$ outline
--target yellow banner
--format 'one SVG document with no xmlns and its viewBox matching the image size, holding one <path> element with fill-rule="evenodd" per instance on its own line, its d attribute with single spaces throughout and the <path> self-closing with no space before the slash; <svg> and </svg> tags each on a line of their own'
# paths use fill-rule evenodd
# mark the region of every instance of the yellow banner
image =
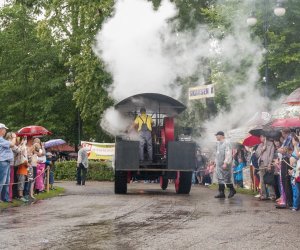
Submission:
<svg viewBox="0 0 300 250">
<path fill-rule="evenodd" d="M 107 160 L 112 161 L 115 151 L 115 143 L 99 143 L 93 142 L 81 141 L 81 145 L 85 148 L 87 149 L 88 155 L 88 159 L 99 160 Z"/>
</svg>

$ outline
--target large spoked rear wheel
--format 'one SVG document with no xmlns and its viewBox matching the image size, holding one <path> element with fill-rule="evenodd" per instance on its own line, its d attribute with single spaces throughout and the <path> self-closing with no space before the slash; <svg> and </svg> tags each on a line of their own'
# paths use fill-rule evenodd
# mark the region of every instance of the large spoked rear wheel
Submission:
<svg viewBox="0 0 300 250">
<path fill-rule="evenodd" d="M 177 176 L 175 182 L 175 189 L 177 194 L 189 194 L 191 189 L 192 181 L 192 172 L 182 172 L 178 171 L 177 174 Z"/>
<path fill-rule="evenodd" d="M 160 188 L 161 186 L 162 190 L 166 190 L 168 186 L 168 179 L 166 177 L 162 176 L 160 176 Z"/>
<path fill-rule="evenodd" d="M 127 192 L 127 172 L 125 171 L 115 171 L 115 194 L 126 194 Z"/>
</svg>

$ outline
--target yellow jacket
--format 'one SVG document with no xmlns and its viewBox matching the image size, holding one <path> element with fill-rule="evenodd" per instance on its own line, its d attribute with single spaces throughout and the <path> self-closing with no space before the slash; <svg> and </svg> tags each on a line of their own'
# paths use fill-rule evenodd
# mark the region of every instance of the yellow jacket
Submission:
<svg viewBox="0 0 300 250">
<path fill-rule="evenodd" d="M 144 114 L 140 114 L 142 115 L 137 116 L 134 122 L 134 123 L 138 125 L 138 131 L 140 131 L 142 127 L 143 124 L 146 124 L 148 129 L 150 130 L 148 131 L 152 131 L 152 117 L 148 115 Z"/>
</svg>

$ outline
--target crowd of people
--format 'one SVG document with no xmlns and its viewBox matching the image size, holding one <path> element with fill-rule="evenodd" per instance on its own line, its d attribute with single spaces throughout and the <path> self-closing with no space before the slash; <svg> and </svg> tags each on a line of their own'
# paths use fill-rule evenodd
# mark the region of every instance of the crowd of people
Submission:
<svg viewBox="0 0 300 250">
<path fill-rule="evenodd" d="M 198 150 L 197 153 L 197 168 L 193 175 L 192 182 L 207 185 L 217 182 L 219 186 L 219 194 L 214 197 L 219 198 L 225 198 L 225 187 L 227 186 L 230 191 L 228 198 L 233 197 L 236 192 L 235 187 L 243 188 L 245 186 L 243 173 L 245 168 L 249 167 L 253 188 L 259 191 L 257 198 L 262 201 L 269 200 L 276 202 L 276 208 L 289 208 L 295 211 L 300 210 L 300 137 L 299 133 L 292 132 L 289 128 L 281 129 L 280 137 L 271 137 L 262 131 L 260 137 L 261 143 L 253 147 L 246 147 L 240 144 L 236 147 L 232 148 L 230 143 L 226 140 L 224 132 L 220 131 L 216 134 L 218 145 L 214 159 L 209 159 Z M 46 152 L 44 145 L 39 138 L 18 138 L 14 132 L 7 132 L 7 127 L 0 122 L 0 202 L 11 202 L 13 198 L 17 198 L 24 202 L 35 199 L 34 195 L 45 190 L 45 170 L 47 166 L 53 170 L 55 160 L 55 156 L 50 152 Z M 77 185 L 85 185 L 86 172 L 88 165 L 88 159 L 86 151 L 82 147 L 78 153 L 77 176 Z M 49 183 L 52 188 L 54 179 L 53 171 L 50 171 L 50 178 Z"/>
<path fill-rule="evenodd" d="M 7 127 L 2 123 L 0 123 L 0 196 L 0 202 L 12 202 L 13 197 L 25 202 L 35 199 L 35 194 L 45 191 L 45 170 L 48 166 L 52 170 L 55 160 L 55 156 L 50 152 L 46 152 L 44 145 L 39 138 L 18 137 L 14 132 L 7 132 Z M 50 171 L 50 176 L 49 181 L 51 188 L 53 188 L 54 178 L 53 171 Z"/>
<path fill-rule="evenodd" d="M 230 171 L 235 187 L 244 188 L 244 180 L 243 171 L 248 167 L 253 188 L 259 191 L 257 198 L 262 201 L 271 200 L 276 202 L 276 208 L 289 208 L 294 211 L 300 210 L 300 135 L 288 128 L 283 128 L 278 137 L 271 137 L 263 131 L 261 131 L 260 139 L 261 143 L 252 147 L 246 147 L 242 145 L 238 145 L 230 151 L 232 155 Z M 193 176 L 193 183 L 197 183 L 205 185 L 209 185 L 213 182 L 220 182 L 217 171 L 216 160 L 209 160 L 198 151 L 197 154 L 197 168 Z M 230 185 L 231 181 L 229 177 L 225 182 L 222 178 L 221 182 Z M 225 197 L 223 194 L 223 187 L 221 187 L 221 197 Z M 220 131 L 221 137 L 225 134 Z"/>
</svg>

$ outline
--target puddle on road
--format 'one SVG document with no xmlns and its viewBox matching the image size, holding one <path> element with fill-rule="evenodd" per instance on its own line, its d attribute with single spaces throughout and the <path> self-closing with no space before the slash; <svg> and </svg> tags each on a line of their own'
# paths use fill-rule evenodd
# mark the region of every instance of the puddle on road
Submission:
<svg viewBox="0 0 300 250">
<path fill-rule="evenodd" d="M 131 239 L 128 235 L 148 226 L 146 222 L 141 223 L 135 222 L 126 223 L 118 222 L 114 220 L 104 220 L 86 224 L 78 225 L 73 228 L 64 235 L 64 239 L 63 246 L 68 246 L 68 249 L 86 249 L 87 245 L 91 249 L 123 249 L 121 250 L 133 249 L 131 245 Z M 46 247 L 51 248 L 62 247 L 56 242 L 50 242 Z M 126 240 L 120 240 L 121 238 Z"/>
</svg>

